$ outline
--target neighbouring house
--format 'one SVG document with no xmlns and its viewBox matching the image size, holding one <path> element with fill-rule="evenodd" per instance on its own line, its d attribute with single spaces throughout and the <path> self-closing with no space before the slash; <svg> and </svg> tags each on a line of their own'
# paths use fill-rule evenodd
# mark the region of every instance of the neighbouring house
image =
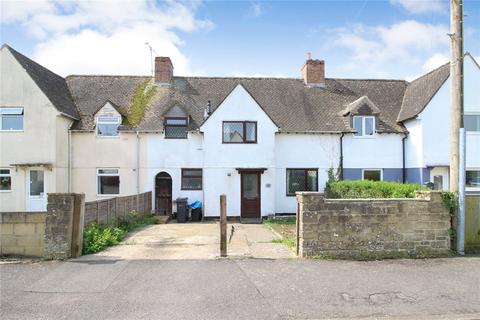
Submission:
<svg viewBox="0 0 480 320">
<path fill-rule="evenodd" d="M 302 78 L 183 77 L 174 75 L 172 61 L 166 57 L 155 58 L 155 76 L 94 76 L 73 75 L 62 78 L 4 44 L 0 53 L 1 78 L 0 115 L 0 211 L 26 211 L 45 210 L 46 193 L 65 192 L 84 192 L 87 201 L 153 191 L 153 206 L 159 214 L 175 212 L 175 198 L 188 197 L 188 202 L 202 201 L 205 217 L 219 216 L 219 194 L 226 193 L 228 215 L 256 219 L 268 215 L 296 212 L 295 191 L 321 191 L 326 184 L 328 168 L 340 168 L 341 179 L 364 179 L 423 183 L 432 182 L 436 189 L 449 189 L 449 64 L 444 65 L 413 81 L 391 80 L 325 78 L 325 61 L 308 59 L 302 67 Z M 480 79 L 480 67 L 468 53 L 465 58 L 465 125 L 467 129 L 467 192 L 480 192 L 480 95 L 477 89 Z"/>
</svg>

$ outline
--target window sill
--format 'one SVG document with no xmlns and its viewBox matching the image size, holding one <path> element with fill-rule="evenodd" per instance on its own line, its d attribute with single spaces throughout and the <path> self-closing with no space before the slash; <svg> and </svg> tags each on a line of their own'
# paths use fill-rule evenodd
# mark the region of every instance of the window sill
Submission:
<svg viewBox="0 0 480 320">
<path fill-rule="evenodd" d="M 0 132 L 3 132 L 1 133 L 6 132 L 12 132 L 16 133 L 20 132 L 24 132 L 24 130 L 0 130 Z"/>
<path fill-rule="evenodd" d="M 121 194 L 97 194 L 97 197 L 107 197 L 118 196 Z"/>
<path fill-rule="evenodd" d="M 14 190 L 0 190 L 0 193 L 10 193 Z"/>
<path fill-rule="evenodd" d="M 374 139 L 376 138 L 375 135 L 370 135 L 372 136 L 368 135 L 370 136 L 355 136 L 352 138 L 357 139 Z"/>
<path fill-rule="evenodd" d="M 184 191 L 201 191 L 204 189 L 186 189 L 182 188 L 179 190 Z"/>
<path fill-rule="evenodd" d="M 479 136 L 480 136 L 480 131 L 466 131 L 466 135 Z"/>
<path fill-rule="evenodd" d="M 120 135 L 114 136 L 108 136 L 96 135 L 97 138 L 102 139 L 116 139 L 120 138 Z"/>
</svg>

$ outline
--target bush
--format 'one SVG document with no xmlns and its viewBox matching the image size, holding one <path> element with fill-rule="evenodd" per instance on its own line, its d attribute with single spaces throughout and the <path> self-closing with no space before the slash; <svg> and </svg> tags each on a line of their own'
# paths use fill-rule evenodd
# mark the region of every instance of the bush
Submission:
<svg viewBox="0 0 480 320">
<path fill-rule="evenodd" d="M 131 211 L 125 220 L 112 221 L 106 225 L 101 225 L 94 223 L 90 224 L 85 228 L 83 238 L 83 254 L 95 253 L 100 251 L 109 246 L 116 245 L 121 242 L 128 232 L 134 229 L 156 223 L 156 218 L 151 215 L 141 216 L 134 211 Z"/>
<path fill-rule="evenodd" d="M 325 194 L 327 198 L 404 198 L 415 198 L 415 192 L 424 189 L 418 184 L 405 184 L 393 182 L 362 180 L 344 180 L 342 181 L 332 181 L 327 183 L 325 190 Z"/>
</svg>

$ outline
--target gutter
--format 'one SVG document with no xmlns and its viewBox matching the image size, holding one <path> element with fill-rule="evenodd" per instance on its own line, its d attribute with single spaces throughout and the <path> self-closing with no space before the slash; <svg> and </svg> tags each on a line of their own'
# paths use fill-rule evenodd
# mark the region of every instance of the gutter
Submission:
<svg viewBox="0 0 480 320">
<path fill-rule="evenodd" d="M 402 139 L 402 181 L 405 185 L 406 181 L 406 152 L 405 143 L 407 136 L 408 138 L 408 133 L 405 133 L 403 138 Z"/>
<path fill-rule="evenodd" d="M 67 173 L 67 192 L 71 194 L 72 186 L 72 141 L 71 143 L 72 137 L 72 132 L 70 128 L 69 127 L 68 134 L 67 145 L 67 149 L 68 157 L 67 155 L 68 161 L 67 159 L 68 164 Z"/>
<path fill-rule="evenodd" d="M 140 138 L 139 133 L 140 132 L 136 131 L 137 144 L 136 145 L 136 195 L 136 202 L 137 214 L 139 211 L 139 202 L 140 184 L 140 178 L 139 174 L 140 160 Z"/>
<path fill-rule="evenodd" d="M 339 179 L 342 180 L 343 180 L 344 176 L 343 169 L 343 138 L 345 134 L 346 133 L 342 132 L 340 138 L 340 156 L 339 161 L 340 175 Z"/>
</svg>

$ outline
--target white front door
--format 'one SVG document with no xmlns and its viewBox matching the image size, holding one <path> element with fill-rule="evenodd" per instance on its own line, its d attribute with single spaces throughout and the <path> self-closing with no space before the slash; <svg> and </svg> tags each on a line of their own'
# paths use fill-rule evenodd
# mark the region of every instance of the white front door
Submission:
<svg viewBox="0 0 480 320">
<path fill-rule="evenodd" d="M 45 174 L 44 170 L 38 169 L 30 169 L 27 175 L 27 207 L 29 211 L 46 211 L 47 201 L 47 197 L 45 181 Z"/>
<path fill-rule="evenodd" d="M 447 167 L 433 167 L 430 172 L 430 180 L 433 184 L 434 190 L 449 190 L 449 168 Z"/>
</svg>

